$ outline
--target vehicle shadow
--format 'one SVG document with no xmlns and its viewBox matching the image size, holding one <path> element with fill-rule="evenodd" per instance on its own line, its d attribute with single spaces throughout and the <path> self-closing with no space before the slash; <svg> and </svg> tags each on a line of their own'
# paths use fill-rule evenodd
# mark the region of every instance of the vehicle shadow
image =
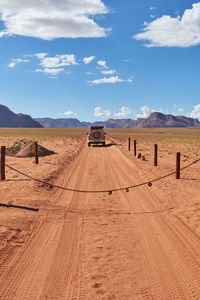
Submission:
<svg viewBox="0 0 200 300">
<path fill-rule="evenodd" d="M 105 145 L 98 145 L 100 144 L 94 145 L 91 146 L 93 147 L 110 147 L 118 144 L 114 143 L 109 143 L 104 146 Z"/>
</svg>

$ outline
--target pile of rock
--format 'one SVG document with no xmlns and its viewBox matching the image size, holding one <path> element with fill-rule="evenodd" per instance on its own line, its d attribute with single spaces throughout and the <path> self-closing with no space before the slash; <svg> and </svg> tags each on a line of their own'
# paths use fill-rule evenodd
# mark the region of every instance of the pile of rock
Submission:
<svg viewBox="0 0 200 300">
<path fill-rule="evenodd" d="M 32 157 L 35 155 L 34 150 L 34 141 L 24 139 L 14 143 L 13 146 L 10 147 L 6 149 L 6 155 L 10 156 L 21 157 Z M 47 149 L 40 145 L 38 145 L 38 154 L 40 157 L 45 156 L 51 155 L 55 154 L 55 152 Z"/>
</svg>

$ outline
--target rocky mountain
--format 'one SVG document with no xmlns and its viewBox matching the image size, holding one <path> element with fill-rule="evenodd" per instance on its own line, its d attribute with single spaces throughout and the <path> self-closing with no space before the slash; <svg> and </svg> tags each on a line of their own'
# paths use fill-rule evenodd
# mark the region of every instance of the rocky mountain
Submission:
<svg viewBox="0 0 200 300">
<path fill-rule="evenodd" d="M 148 118 L 140 118 L 136 120 L 132 119 L 111 119 L 104 121 L 92 122 L 94 123 L 86 122 L 81 122 L 77 119 L 71 119 L 65 118 L 61 119 L 41 118 L 36 118 L 35 120 L 40 123 L 43 127 L 50 128 L 87 128 L 92 125 L 103 125 L 107 128 L 162 128 L 185 127 L 200 127 L 200 122 L 196 119 L 191 118 L 183 116 L 176 116 L 168 114 L 166 115 L 162 113 L 158 112 L 152 112 Z"/>
<path fill-rule="evenodd" d="M 87 128 L 89 127 L 91 123 L 89 122 L 81 122 L 77 119 L 69 118 L 62 118 L 58 119 L 46 118 L 35 118 L 34 120 L 40 123 L 43 127 L 48 128 Z"/>
<path fill-rule="evenodd" d="M 35 118 L 36 121 L 40 123 L 43 127 L 48 128 L 87 128 L 92 125 L 103 125 L 107 128 L 129 128 L 136 127 L 136 121 L 131 119 L 120 119 L 122 120 L 116 119 L 110 119 L 106 121 L 99 121 L 91 123 L 92 122 L 80 122 L 78 119 L 68 118 L 55 119 L 49 118 Z"/>
<path fill-rule="evenodd" d="M 103 125 L 107 128 L 130 128 L 137 127 L 137 121 L 132 119 L 110 119 L 106 121 L 96 122 L 91 123 L 91 125 Z"/>
<path fill-rule="evenodd" d="M 162 113 L 158 112 L 152 112 L 148 118 L 141 118 L 137 119 L 137 128 L 163 128 L 182 127 L 200 127 L 200 122 L 196 119 L 191 118 L 183 116 L 176 116 L 169 114 L 166 115 Z"/>
<path fill-rule="evenodd" d="M 7 107 L 3 105 L 0 105 L 0 127 L 14 127 L 33 128 L 42 128 L 42 125 L 33 119 L 32 120 L 31 116 L 22 114 L 17 114 L 13 112 Z"/>
<path fill-rule="evenodd" d="M 22 114 L 17 114 L 13 112 L 7 107 L 3 105 L 0 105 L 0 127 L 16 127 L 39 128 L 87 128 L 92 125 L 103 125 L 107 128 L 161 128 L 184 127 L 200 127 L 200 122 L 196 119 L 191 118 L 183 116 L 176 116 L 169 114 L 164 114 L 159 112 L 155 112 L 151 113 L 149 117 L 145 118 L 140 118 L 136 120 L 132 119 L 111 119 L 104 121 L 92 122 L 82 122 L 77 119 L 69 118 L 51 119 L 53 118 L 38 118 L 32 119 L 31 116 Z"/>
</svg>

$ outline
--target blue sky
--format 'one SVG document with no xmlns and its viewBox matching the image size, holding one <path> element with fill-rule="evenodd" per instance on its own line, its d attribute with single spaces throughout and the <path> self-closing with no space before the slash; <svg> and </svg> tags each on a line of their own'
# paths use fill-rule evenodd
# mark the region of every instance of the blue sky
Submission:
<svg viewBox="0 0 200 300">
<path fill-rule="evenodd" d="M 101 120 L 111 118 L 129 118 L 146 117 L 153 111 L 158 111 L 200 118 L 200 2 L 185 0 L 164 1 L 152 0 L 64 0 L 60 1 L 52 0 L 8 0 L 0 0 L 0 103 L 7 106 L 13 111 L 29 114 L 34 117 L 50 117 L 54 118 L 71 117 L 86 121 Z"/>
</svg>

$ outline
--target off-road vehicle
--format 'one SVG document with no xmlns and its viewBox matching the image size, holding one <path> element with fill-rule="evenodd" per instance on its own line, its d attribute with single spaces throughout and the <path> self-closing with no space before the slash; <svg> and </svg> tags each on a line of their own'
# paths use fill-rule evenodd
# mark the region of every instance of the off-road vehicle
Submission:
<svg viewBox="0 0 200 300">
<path fill-rule="evenodd" d="M 104 130 L 104 126 L 90 126 L 89 132 L 88 135 L 88 146 L 90 147 L 91 144 L 102 144 L 104 147 L 106 143 L 105 142 L 105 136 L 106 134 Z"/>
</svg>

